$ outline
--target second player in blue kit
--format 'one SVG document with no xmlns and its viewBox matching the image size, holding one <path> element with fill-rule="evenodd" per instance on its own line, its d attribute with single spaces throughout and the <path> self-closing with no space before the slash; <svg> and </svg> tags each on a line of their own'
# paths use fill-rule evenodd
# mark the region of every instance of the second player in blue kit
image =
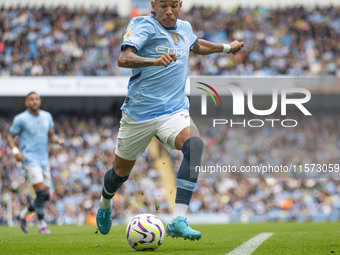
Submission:
<svg viewBox="0 0 340 255">
<path fill-rule="evenodd" d="M 63 145 L 65 140 L 55 135 L 53 118 L 50 113 L 40 109 L 41 102 L 40 97 L 36 92 L 31 92 L 26 97 L 25 103 L 27 110 L 15 116 L 14 120 L 7 138 L 8 144 L 11 149 L 13 154 L 18 162 L 22 162 L 23 169 L 25 170 L 28 181 L 33 188 L 36 194 L 36 199 L 29 206 L 21 211 L 20 216 L 21 229 L 26 233 L 28 233 L 28 228 L 26 220 L 26 215 L 35 211 L 36 211 L 38 220 L 39 233 L 44 234 L 49 234 L 50 232 L 44 219 L 45 202 L 49 200 L 50 196 L 50 188 L 52 184 L 49 161 L 49 154 L 48 149 L 49 141 Z M 16 146 L 15 141 L 16 135 L 19 139 L 20 145 L 20 149 Z"/>
<path fill-rule="evenodd" d="M 183 151 L 183 160 L 178 171 L 176 182 L 177 189 L 173 220 L 169 222 L 166 230 L 167 234 L 173 237 L 181 237 L 185 239 L 199 240 L 202 234 L 189 226 L 185 217 L 199 174 L 191 171 L 195 166 L 200 165 L 204 145 L 189 115 L 189 101 L 185 94 L 186 81 L 188 72 L 189 53 L 204 55 L 215 53 L 229 53 L 236 54 L 245 44 L 236 40 L 229 44 L 218 44 L 197 38 L 189 22 L 177 19 L 183 2 L 179 0 L 151 0 L 152 11 L 150 15 L 135 18 L 130 21 L 125 34 L 122 46 L 122 51 L 118 61 L 119 67 L 132 68 L 133 72 L 128 85 L 128 93 L 122 108 L 123 112 L 118 137 L 113 168 L 108 171 L 105 176 L 100 206 L 97 213 L 97 224 L 99 231 L 103 234 L 108 234 L 112 224 L 112 198 L 129 176 L 139 154 L 143 153 L 153 137 L 157 137 L 167 149 L 174 149 Z"/>
</svg>

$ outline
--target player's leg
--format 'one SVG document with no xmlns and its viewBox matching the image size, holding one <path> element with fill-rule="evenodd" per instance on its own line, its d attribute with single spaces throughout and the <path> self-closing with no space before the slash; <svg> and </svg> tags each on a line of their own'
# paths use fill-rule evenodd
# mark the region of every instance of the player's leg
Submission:
<svg viewBox="0 0 340 255">
<path fill-rule="evenodd" d="M 195 166 L 201 164 L 201 159 L 203 151 L 203 142 L 198 136 L 198 132 L 195 132 L 192 136 L 193 130 L 189 127 L 184 128 L 176 138 L 175 143 L 176 148 L 182 151 L 183 155 L 183 159 L 178 172 L 176 182 L 177 187 L 176 200 L 174 210 L 174 219 L 178 216 L 185 216 L 187 210 L 198 178 L 198 172 L 195 172 Z"/>
<path fill-rule="evenodd" d="M 108 171 L 106 173 L 104 177 L 104 184 L 102 192 L 101 203 L 101 208 L 105 210 L 109 209 L 111 206 L 111 201 L 114 195 L 128 178 L 129 175 L 134 165 L 136 160 L 126 160 L 116 155 L 115 156 L 114 163 L 114 167 Z"/>
<path fill-rule="evenodd" d="M 33 185 L 32 185 L 36 193 L 36 198 L 34 202 L 35 209 L 37 213 L 39 232 L 39 233 L 44 234 L 50 234 L 50 232 L 47 227 L 46 223 L 44 219 L 45 213 L 46 190 L 46 188 L 44 182 L 40 182 Z"/>
<path fill-rule="evenodd" d="M 43 169 L 39 166 L 30 166 L 23 168 L 26 172 L 27 178 L 29 183 L 33 188 L 36 194 L 36 199 L 25 209 L 21 211 L 20 215 L 21 229 L 27 234 L 28 230 L 26 219 L 27 214 L 31 213 L 35 211 L 37 212 L 38 221 L 39 229 L 45 230 L 46 224 L 44 221 L 44 203 L 46 199 L 46 190 L 45 192 L 46 187 L 44 183 L 44 178 Z M 45 232 L 50 232 L 48 231 L 42 231 Z"/>
<path fill-rule="evenodd" d="M 45 205 L 50 199 L 50 188 L 52 184 L 50 169 L 49 167 L 44 167 L 46 168 L 42 168 L 43 177 L 44 181 L 43 185 L 42 185 L 36 189 L 40 191 L 41 197 L 42 197 L 44 201 L 43 202 L 44 207 L 43 214 L 44 215 L 40 216 L 41 220 L 40 221 L 38 211 L 37 212 L 38 216 L 38 220 L 39 232 L 42 234 L 50 234 L 51 232 L 47 227 L 47 225 L 44 219 L 45 211 Z M 41 192 L 41 190 L 43 187 L 45 192 Z"/>
<path fill-rule="evenodd" d="M 116 155 L 115 156 L 114 163 L 114 167 L 108 171 L 106 173 L 104 177 L 104 182 L 101 199 L 100 206 L 98 210 L 96 218 L 97 222 L 98 229 L 103 235 L 108 234 L 111 228 L 112 222 L 112 207 L 111 202 L 113 197 L 123 184 L 127 180 L 136 160 L 126 160 Z"/>
<path fill-rule="evenodd" d="M 29 203 L 28 207 L 23 208 L 20 213 L 20 226 L 22 230 L 24 233 L 28 233 L 28 228 L 26 219 L 27 215 L 33 213 L 35 210 L 34 201 L 30 200 L 29 199 Z"/>
<path fill-rule="evenodd" d="M 187 210 L 196 184 L 198 177 L 198 173 L 194 171 L 196 165 L 200 165 L 203 151 L 203 142 L 199 137 L 190 134 L 190 127 L 186 127 L 176 138 L 176 148 L 182 150 L 183 154 L 183 160 L 179 169 L 176 180 L 177 190 L 174 211 L 174 220 L 169 223 L 166 230 L 168 234 L 174 237 L 184 237 L 184 239 L 199 240 L 202 236 L 200 232 L 192 229 L 186 221 L 185 215 Z"/>
<path fill-rule="evenodd" d="M 108 234 L 112 224 L 112 209 L 111 202 L 114 195 L 128 178 L 131 171 L 139 154 L 143 153 L 150 142 L 154 134 L 154 127 L 153 120 L 140 122 L 135 122 L 127 115 L 123 113 L 121 124 L 118 135 L 116 151 L 115 152 L 114 166 L 105 174 L 100 206 L 97 213 L 97 224 L 99 231 L 103 234 Z"/>
<path fill-rule="evenodd" d="M 177 189 L 174 211 L 174 220 L 169 223 L 166 232 L 173 237 L 179 237 L 188 238 L 192 240 L 197 240 L 201 238 L 201 233 L 191 228 L 184 217 L 189 205 L 199 174 L 194 171 L 196 165 L 200 165 L 203 151 L 203 143 L 199 136 L 198 131 L 187 113 L 179 112 L 165 122 L 165 128 L 161 129 L 159 136 L 162 141 L 172 148 L 180 150 L 183 152 L 183 160 L 179 169 L 176 181 Z M 172 131 L 172 135 L 168 133 Z"/>
</svg>

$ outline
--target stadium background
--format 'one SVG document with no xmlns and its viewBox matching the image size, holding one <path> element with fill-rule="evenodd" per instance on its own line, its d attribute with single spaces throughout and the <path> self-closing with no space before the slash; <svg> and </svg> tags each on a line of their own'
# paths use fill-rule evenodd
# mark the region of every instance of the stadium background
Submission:
<svg viewBox="0 0 340 255">
<path fill-rule="evenodd" d="M 54 117 L 56 132 L 66 138 L 66 146 L 62 148 L 53 145 L 50 149 L 51 168 L 53 177 L 52 200 L 47 207 L 47 219 L 50 223 L 63 224 L 93 224 L 100 196 L 103 176 L 112 163 L 120 114 L 119 107 L 123 100 L 130 70 L 118 68 L 116 64 L 121 40 L 130 16 L 145 12 L 143 1 L 99 1 L 70 1 L 58 1 L 58 5 L 41 1 L 0 1 L 0 66 L 0 220 L 2 224 L 17 225 L 19 211 L 34 194 L 24 180 L 23 172 L 10 153 L 5 140 L 13 116 L 24 109 L 24 96 L 30 91 L 35 90 L 43 96 L 42 108 L 50 111 Z M 237 39 L 246 41 L 246 47 L 237 57 L 220 55 L 200 57 L 191 55 L 190 76 L 209 75 L 259 76 L 332 77 L 338 80 L 340 73 L 339 69 L 340 11 L 337 1 L 243 1 L 226 5 L 221 1 L 214 1 L 213 7 L 209 2 L 185 0 L 181 18 L 189 20 L 198 36 L 216 42 L 224 42 Z M 223 223 L 234 221 L 249 222 L 275 220 L 322 221 L 329 220 L 336 221 L 340 219 L 340 180 L 335 178 L 321 179 L 262 179 L 234 178 L 228 179 L 216 177 L 200 180 L 190 208 L 192 221 Z M 181 161 L 181 154 L 175 152 L 169 155 L 155 140 L 145 153 L 141 155 L 128 182 L 115 198 L 115 222 L 122 222 L 132 214 L 147 212 L 167 215 L 171 210 L 171 202 L 174 196 L 175 173 Z M 280 161 L 280 154 L 288 154 L 284 162 L 288 162 L 293 155 L 289 153 L 289 145 L 299 141 L 301 155 L 312 146 L 327 144 L 333 153 L 331 158 L 321 153 L 327 161 L 334 163 L 340 153 L 340 135 L 331 131 L 339 130 L 339 115 L 324 115 L 321 110 L 322 121 L 308 124 L 309 128 L 287 134 L 278 128 L 272 135 L 271 139 L 276 142 L 276 151 L 269 156 Z M 236 151 L 233 155 L 238 159 L 249 160 L 244 156 L 263 149 L 263 134 L 236 131 L 227 141 L 232 147 L 216 155 L 222 157 Z M 331 95 L 334 99 L 324 105 L 326 110 L 338 111 L 339 83 L 328 87 L 321 79 L 310 89 L 317 89 L 318 96 L 326 102 Z M 214 143 L 209 129 L 201 135 L 207 144 L 206 153 L 212 153 L 208 145 Z M 280 146 L 282 140 L 287 146 Z"/>
</svg>

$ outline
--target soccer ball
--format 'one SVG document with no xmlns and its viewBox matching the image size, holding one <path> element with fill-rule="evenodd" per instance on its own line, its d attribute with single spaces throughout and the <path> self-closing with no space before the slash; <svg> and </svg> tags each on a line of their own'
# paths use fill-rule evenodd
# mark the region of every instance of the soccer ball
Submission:
<svg viewBox="0 0 340 255">
<path fill-rule="evenodd" d="M 131 219 L 127 226 L 126 232 L 127 240 L 130 246 L 136 250 L 139 251 L 151 250 L 155 250 L 160 247 L 163 242 L 165 236 L 165 232 L 164 227 L 160 219 L 155 216 L 151 214 L 139 214 Z"/>
</svg>

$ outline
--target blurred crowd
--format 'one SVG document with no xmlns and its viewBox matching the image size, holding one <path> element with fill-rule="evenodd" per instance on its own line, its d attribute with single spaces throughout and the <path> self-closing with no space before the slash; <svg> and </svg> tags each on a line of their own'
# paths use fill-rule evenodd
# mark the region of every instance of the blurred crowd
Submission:
<svg viewBox="0 0 340 255">
<path fill-rule="evenodd" d="M 55 122 L 56 133 L 67 140 L 64 147 L 50 145 L 50 160 L 53 185 L 51 189 L 51 202 L 47 202 L 46 209 L 47 213 L 46 218 L 48 222 L 59 224 L 94 224 L 95 216 L 99 204 L 104 176 L 107 170 L 112 168 L 118 128 L 117 119 L 109 116 L 103 116 L 97 119 L 72 116 L 59 115 Z M 153 213 L 169 213 L 169 207 L 166 197 L 166 193 L 163 187 L 160 173 L 153 168 L 154 160 L 148 151 L 140 155 L 134 169 L 126 183 L 114 198 L 114 220 L 120 222 L 127 215 L 133 215 L 144 212 Z M 7 218 L 9 205 L 12 209 L 11 215 L 14 222 L 18 222 L 18 217 L 20 210 L 36 197 L 34 193 L 25 180 L 25 173 L 10 152 L 5 139 L 12 120 L 0 116 L 0 223 L 8 222 Z"/>
<path fill-rule="evenodd" d="M 236 221 L 273 220 L 340 220 L 340 172 L 321 176 L 303 176 L 247 175 L 207 173 L 201 173 L 190 207 L 190 213 L 196 214 L 207 213 L 222 213 Z M 66 144 L 63 148 L 56 145 L 50 146 L 50 159 L 53 185 L 51 189 L 51 202 L 47 203 L 47 222 L 59 224 L 94 224 L 96 211 L 98 207 L 104 174 L 111 167 L 116 143 L 118 120 L 105 115 L 94 118 L 84 117 L 80 114 L 74 115 L 54 114 L 56 133 L 66 139 Z M 331 115 L 318 115 L 311 119 L 301 120 L 298 128 L 222 128 L 218 130 L 198 123 L 205 146 L 202 165 L 226 165 L 231 164 L 237 166 L 266 164 L 281 165 L 312 163 L 332 164 L 339 163 L 338 159 L 340 154 L 339 112 Z M 169 214 L 172 206 L 167 199 L 160 172 L 154 168 L 154 159 L 148 151 L 138 157 L 137 163 L 127 182 L 114 198 L 114 220 L 119 223 L 128 215 L 134 215 L 140 213 Z M 34 198 L 34 193 L 25 180 L 25 174 L 10 152 L 5 140 L 12 118 L 0 117 L 0 223 L 8 223 L 9 207 L 13 210 L 10 216 L 17 224 L 20 210 Z M 176 174 L 182 159 L 181 152 L 175 151 L 170 154 L 174 163 L 174 173 Z"/>
<path fill-rule="evenodd" d="M 241 216 L 247 219 L 277 220 L 281 219 L 304 220 L 340 220 L 340 171 L 339 166 L 340 144 L 340 114 L 335 112 L 327 114 L 313 114 L 313 118 L 305 118 L 299 121 L 298 127 L 292 128 L 277 127 L 273 128 L 242 128 L 238 127 L 232 128 L 215 128 L 209 125 L 198 123 L 201 136 L 205 143 L 202 166 L 226 166 L 230 165 L 235 166 L 238 171 L 241 166 L 258 166 L 262 165 L 281 166 L 288 166 L 293 165 L 302 167 L 297 169 L 297 173 L 286 174 L 282 171 L 277 173 L 240 173 L 216 172 L 212 173 L 202 172 L 190 206 L 191 213 L 223 213 L 238 221 L 243 220 Z M 175 165 L 175 169 L 180 166 L 182 154 L 175 151 L 172 155 Z M 313 164 L 334 164 L 324 169 L 325 173 L 319 173 L 315 167 L 312 171 Z M 305 168 L 303 164 L 309 164 Z"/>
<path fill-rule="evenodd" d="M 251 9 L 247 8 L 240 8 L 228 10 L 193 7 L 189 12 L 180 12 L 180 18 L 191 22 L 195 33 L 200 38 L 213 41 L 218 43 L 229 42 L 236 39 L 245 41 L 245 48 L 235 56 L 216 54 L 209 56 L 192 56 L 189 63 L 191 75 L 291 75 L 295 76 L 310 75 L 321 75 L 340 76 L 340 43 L 340 7 L 329 6 L 322 8 L 306 9 L 302 7 L 295 7 L 271 9 L 260 7 Z M 0 76 L 45 75 L 70 75 L 74 76 L 93 75 L 97 76 L 110 75 L 130 75 L 130 70 L 117 68 L 117 59 L 120 53 L 120 47 L 129 19 L 120 17 L 116 9 L 107 9 L 103 11 L 96 9 L 70 9 L 58 7 L 54 9 L 37 8 L 33 9 L 0 9 Z"/>
<path fill-rule="evenodd" d="M 318 8 L 306 10 L 302 7 L 270 9 L 259 7 L 254 9 L 237 9 L 226 12 L 221 9 L 214 9 L 194 8 L 187 14 L 183 14 L 183 18 L 190 21 L 196 34 L 200 38 L 220 43 L 237 39 L 245 42 L 245 47 L 235 56 L 212 55 L 208 57 L 196 56 L 190 60 L 191 74 L 226 75 L 290 75 L 294 76 L 309 75 L 335 75 L 340 76 L 339 70 L 340 62 L 339 58 L 340 48 L 339 44 L 340 32 L 340 8 L 330 7 L 322 9 Z"/>
</svg>

